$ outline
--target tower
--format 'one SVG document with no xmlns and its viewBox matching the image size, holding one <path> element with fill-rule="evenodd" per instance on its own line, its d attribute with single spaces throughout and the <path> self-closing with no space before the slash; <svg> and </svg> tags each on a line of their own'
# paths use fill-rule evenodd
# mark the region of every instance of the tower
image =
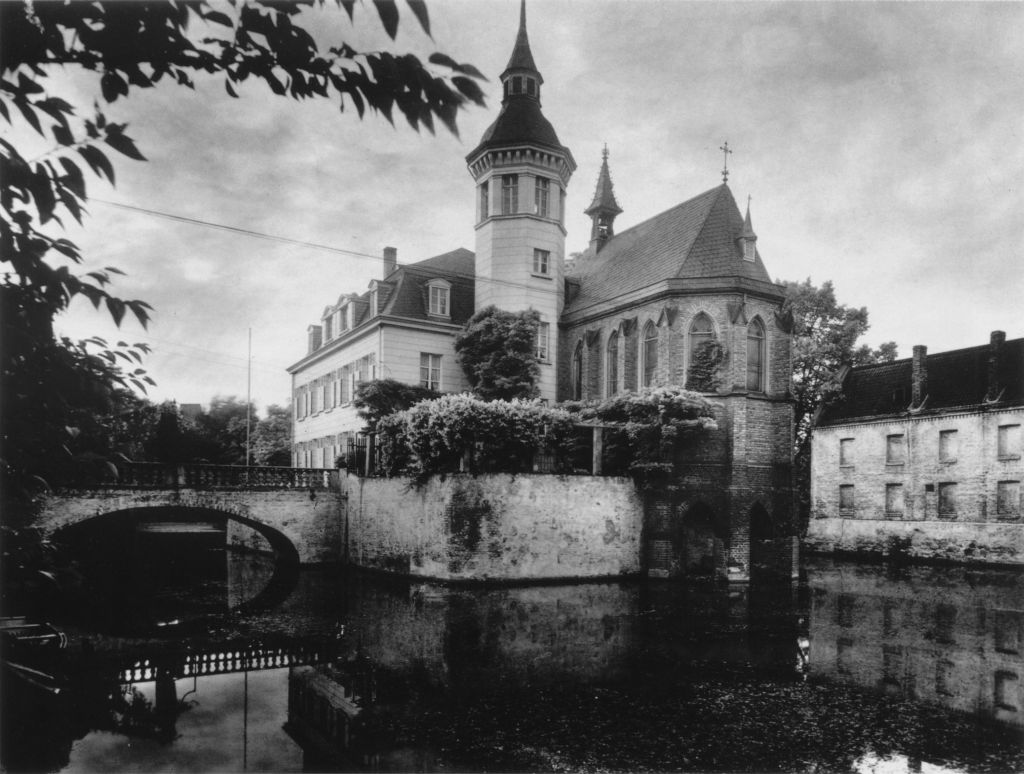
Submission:
<svg viewBox="0 0 1024 774">
<path fill-rule="evenodd" d="M 542 76 L 534 62 L 527 35 L 525 5 L 522 1 L 518 34 L 509 62 L 500 77 L 503 97 L 501 111 L 467 159 L 468 168 L 476 184 L 477 215 L 475 272 L 476 276 L 475 303 L 477 310 L 492 305 L 515 312 L 532 308 L 541 314 L 541 327 L 538 337 L 538 353 L 541 357 L 540 396 L 553 402 L 556 397 L 557 352 L 556 339 L 557 323 L 562 310 L 565 243 L 564 213 L 567 184 L 577 165 L 569 149 L 561 145 L 555 131 L 541 111 Z"/>
<path fill-rule="evenodd" d="M 583 213 L 591 217 L 592 223 L 590 246 L 595 252 L 600 251 L 606 241 L 615 235 L 613 226 L 615 217 L 623 211 L 617 202 L 614 193 L 608 165 L 608 150 L 606 145 L 602 153 L 602 163 L 593 199 L 590 205 Z"/>
</svg>

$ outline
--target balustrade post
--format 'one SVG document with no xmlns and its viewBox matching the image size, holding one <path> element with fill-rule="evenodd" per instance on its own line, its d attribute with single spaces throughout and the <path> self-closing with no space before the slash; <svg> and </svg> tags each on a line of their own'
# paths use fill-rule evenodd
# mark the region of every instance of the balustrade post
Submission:
<svg viewBox="0 0 1024 774">
<path fill-rule="evenodd" d="M 592 454 L 592 475 L 597 476 L 602 475 L 603 469 L 603 427 L 596 425 L 593 429 Z"/>
</svg>

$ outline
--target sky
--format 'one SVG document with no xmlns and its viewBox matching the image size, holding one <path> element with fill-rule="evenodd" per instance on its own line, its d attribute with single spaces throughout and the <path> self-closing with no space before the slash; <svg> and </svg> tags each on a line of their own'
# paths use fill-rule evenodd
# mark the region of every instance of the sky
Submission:
<svg viewBox="0 0 1024 774">
<path fill-rule="evenodd" d="M 579 164 L 568 191 L 566 254 L 586 248 L 590 220 L 582 213 L 593 195 L 605 143 L 621 214 L 615 223 L 618 233 L 721 183 L 723 141 L 731 146 L 729 185 L 741 207 L 749 195 L 759 251 L 773 279 L 832 281 L 840 302 L 870 311 L 869 345 L 895 340 L 903 357 L 918 343 L 935 352 L 983 344 L 993 329 L 1024 337 L 1024 3 L 694 3 L 659 0 L 528 0 L 528 31 L 535 60 L 544 77 L 543 111 Z M 285 369 L 305 355 L 306 329 L 343 293 L 364 291 L 381 273 L 383 247 L 396 246 L 401 264 L 460 248 L 474 249 L 474 186 L 464 161 L 500 108 L 499 75 L 511 54 L 519 19 L 519 0 L 432 0 L 432 38 L 424 34 L 405 9 L 397 41 L 389 41 L 369 4 L 357 9 L 354 24 L 338 9 L 303 14 L 321 42 L 428 54 L 439 50 L 484 72 L 488 107 L 469 107 L 459 115 L 460 137 L 416 131 L 327 101 L 300 103 L 274 95 L 262 84 L 246 84 L 238 101 L 226 95 L 222 79 L 200 80 L 195 91 L 172 87 L 136 92 L 106 110 L 111 120 L 126 121 L 147 163 L 118 159 L 116 187 L 92 180 L 88 221 L 67 234 L 84 249 L 87 269 L 113 265 L 127 273 L 111 289 L 122 297 L 146 299 L 155 309 L 148 332 L 130 320 L 119 330 L 82 300 L 56 323 L 60 333 L 149 343 L 154 350 L 144 365 L 157 383 L 150 398 L 208 405 L 214 395 L 245 397 L 249 390 L 258 407 L 289 402 L 291 381 Z M 58 94 L 86 107 L 98 96 L 98 80 L 62 74 Z M 263 234 L 262 238 L 115 206 L 111 203 Z"/>
</svg>

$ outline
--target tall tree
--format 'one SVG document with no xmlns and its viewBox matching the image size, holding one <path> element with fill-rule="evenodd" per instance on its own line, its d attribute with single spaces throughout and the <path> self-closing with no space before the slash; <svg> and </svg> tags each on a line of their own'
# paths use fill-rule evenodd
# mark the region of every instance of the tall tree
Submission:
<svg viewBox="0 0 1024 774">
<path fill-rule="evenodd" d="M 453 347 L 474 394 L 485 400 L 509 400 L 535 397 L 537 393 L 536 383 L 539 376 L 539 366 L 536 353 L 539 313 L 533 310 L 513 313 L 490 306 L 476 312 L 456 336 Z"/>
<path fill-rule="evenodd" d="M 127 124 L 108 119 L 106 105 L 96 104 L 90 114 L 55 93 L 51 74 L 68 68 L 95 74 L 105 104 L 162 83 L 192 87 L 194 77 L 222 76 L 226 91 L 235 98 L 239 83 L 261 80 L 274 94 L 298 99 L 333 98 L 362 117 L 368 108 L 392 122 L 396 108 L 413 128 L 433 131 L 435 119 L 455 133 L 457 111 L 469 102 L 484 104 L 476 69 L 437 52 L 425 63 L 409 53 L 359 52 L 341 40 L 323 51 L 302 24 L 305 7 L 334 7 L 354 16 L 352 0 L 239 0 L 222 7 L 200 0 L 142 0 L 135 2 L 0 2 L 0 114 L 11 125 L 19 118 L 51 149 L 38 156 L 27 144 L 0 138 L 0 260 L 5 266 L 0 282 L 4 347 L 0 353 L 3 388 L 1 473 L 5 503 L 16 495 L 19 510 L 30 501 L 33 483 L 59 474 L 55 458 L 67 459 L 67 442 L 77 430 L 70 422 L 76 410 L 102 407 L 115 387 L 144 388 L 149 379 L 140 365 L 146 346 L 92 339 L 78 343 L 54 337 L 53 320 L 78 295 L 107 310 L 118 325 L 130 313 L 145 327 L 151 309 L 144 301 L 122 299 L 107 291 L 112 275 L 121 273 L 114 267 L 80 273 L 84 257 L 74 243 L 53 233 L 68 216 L 81 223 L 87 198 L 85 168 L 114 184 L 110 151 L 141 161 L 145 158 L 126 131 Z M 382 0 L 373 4 L 387 33 L 394 40 L 400 13 L 396 2 Z M 420 27 L 429 35 L 429 19 L 423 0 L 406 0 Z"/>
<path fill-rule="evenodd" d="M 857 341 L 868 329 L 868 312 L 865 307 L 855 308 L 838 303 L 831 280 L 817 287 L 808 279 L 802 282 L 784 282 L 786 289 L 785 311 L 793 316 L 793 384 L 795 432 L 794 449 L 795 481 L 798 493 L 801 525 L 806 527 L 810 502 L 810 456 L 813 422 L 816 412 L 839 397 L 841 388 L 839 377 L 844 366 L 891 361 L 897 357 L 895 342 L 885 342 L 877 350 L 865 345 L 857 346 Z"/>
<path fill-rule="evenodd" d="M 256 424 L 252 437 L 252 460 L 257 466 L 289 466 L 291 461 L 292 424 L 291 419 L 292 410 L 290 406 L 268 405 L 267 416 Z"/>
</svg>

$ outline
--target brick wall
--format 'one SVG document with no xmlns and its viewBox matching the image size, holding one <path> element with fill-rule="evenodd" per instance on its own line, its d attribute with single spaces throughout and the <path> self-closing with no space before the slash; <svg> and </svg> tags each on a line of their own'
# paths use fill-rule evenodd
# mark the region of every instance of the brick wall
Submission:
<svg viewBox="0 0 1024 774">
<path fill-rule="evenodd" d="M 1024 504 L 1021 483 L 1024 479 L 1023 449 L 999 449 L 1000 427 L 1024 425 L 1024 408 L 996 411 L 947 413 L 818 428 L 812 442 L 812 515 L 807 544 L 815 550 L 836 550 L 886 554 L 895 550 L 919 557 L 965 561 L 1024 563 Z M 845 441 L 845 459 L 840 458 Z"/>
</svg>

